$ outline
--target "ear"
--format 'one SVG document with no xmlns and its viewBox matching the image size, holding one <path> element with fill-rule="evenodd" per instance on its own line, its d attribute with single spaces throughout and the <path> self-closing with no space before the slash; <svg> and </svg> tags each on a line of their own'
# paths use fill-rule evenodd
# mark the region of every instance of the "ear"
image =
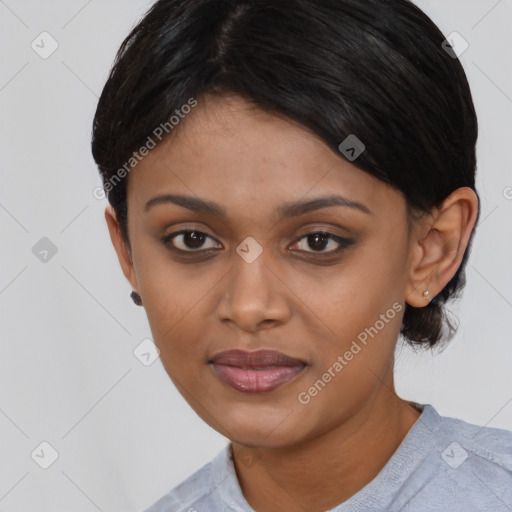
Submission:
<svg viewBox="0 0 512 512">
<path fill-rule="evenodd" d="M 458 270 L 468 244 L 478 216 L 479 204 L 478 197 L 470 187 L 461 187 L 450 194 L 432 214 L 421 220 L 418 228 L 413 236 L 409 271 L 405 299 L 408 304 L 414 307 L 423 307 L 428 305 L 431 299 L 440 293 Z M 429 293 L 427 299 L 423 294 L 427 289 Z"/>
<path fill-rule="evenodd" d="M 123 273 L 132 286 L 133 290 L 138 292 L 137 282 L 130 249 L 123 238 L 118 220 L 113 208 L 109 203 L 105 210 L 105 216 L 111 240 L 118 257 Z"/>
</svg>

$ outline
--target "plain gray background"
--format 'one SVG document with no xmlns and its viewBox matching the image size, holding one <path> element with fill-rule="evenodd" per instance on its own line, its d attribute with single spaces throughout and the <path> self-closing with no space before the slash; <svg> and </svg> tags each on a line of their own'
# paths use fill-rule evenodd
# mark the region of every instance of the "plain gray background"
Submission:
<svg viewBox="0 0 512 512">
<path fill-rule="evenodd" d="M 90 129 L 98 97 L 119 44 L 152 2 L 139 0 L 0 0 L 0 127 L 1 155 L 0 220 L 3 248 L 0 254 L 0 312 L 2 354 L 0 368 L 0 510 L 16 512 L 100 511 L 139 512 L 217 454 L 227 441 L 199 419 L 174 388 L 158 360 L 146 367 L 133 353 L 137 346 L 151 335 L 143 309 L 135 307 L 129 297 L 130 288 L 121 271 L 109 239 L 103 215 L 106 201 L 94 198 L 93 191 L 101 183 L 90 152 Z M 434 405 L 441 414 L 458 417 L 477 424 L 512 429 L 511 337 L 512 319 L 512 180 L 510 151 L 512 102 L 512 75 L 510 61 L 512 14 L 512 0 L 422 0 L 417 2 L 447 35 L 456 30 L 470 45 L 461 58 L 469 78 L 480 121 L 478 188 L 482 202 L 482 214 L 467 271 L 467 286 L 462 299 L 451 308 L 461 321 L 458 334 L 444 352 L 436 356 L 398 347 L 396 377 L 398 393 L 405 398 Z M 30 45 L 45 30 L 60 46 L 45 60 Z M 44 262 L 37 255 L 49 238 L 57 252 L 47 254 Z M 47 470 L 39 466 L 49 462 L 53 451 L 41 442 L 49 443 L 59 456 Z"/>
</svg>

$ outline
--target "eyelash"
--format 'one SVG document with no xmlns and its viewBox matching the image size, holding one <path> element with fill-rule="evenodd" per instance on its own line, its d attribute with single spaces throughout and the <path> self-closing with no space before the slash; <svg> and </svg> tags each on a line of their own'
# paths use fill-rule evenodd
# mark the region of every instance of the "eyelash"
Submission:
<svg viewBox="0 0 512 512">
<path fill-rule="evenodd" d="M 295 245 L 301 241 L 311 236 L 316 235 L 325 236 L 329 241 L 333 241 L 339 244 L 339 248 L 327 252 L 311 251 L 297 251 L 303 253 L 316 255 L 322 257 L 334 255 L 339 253 L 353 244 L 354 240 L 344 238 L 334 234 L 320 230 L 310 232 L 303 235 L 295 241 L 292 245 Z M 208 238 L 215 240 L 210 236 L 202 231 L 191 229 L 186 229 L 166 235 L 162 240 L 163 244 L 171 251 L 187 257 L 192 254 L 205 254 L 217 249 L 197 250 L 186 250 L 178 249 L 170 244 L 171 240 L 179 236 L 194 233 L 201 236 L 204 235 Z"/>
</svg>

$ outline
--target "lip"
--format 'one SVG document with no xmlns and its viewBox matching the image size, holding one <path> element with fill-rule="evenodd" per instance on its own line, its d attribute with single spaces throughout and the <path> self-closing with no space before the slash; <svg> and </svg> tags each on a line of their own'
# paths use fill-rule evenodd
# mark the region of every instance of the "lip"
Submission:
<svg viewBox="0 0 512 512">
<path fill-rule="evenodd" d="M 262 350 L 251 352 L 240 350 L 229 350 L 217 354 L 208 362 L 222 381 L 238 391 L 248 393 L 258 393 L 271 391 L 291 381 L 304 371 L 307 366 L 305 362 L 274 350 Z"/>
</svg>

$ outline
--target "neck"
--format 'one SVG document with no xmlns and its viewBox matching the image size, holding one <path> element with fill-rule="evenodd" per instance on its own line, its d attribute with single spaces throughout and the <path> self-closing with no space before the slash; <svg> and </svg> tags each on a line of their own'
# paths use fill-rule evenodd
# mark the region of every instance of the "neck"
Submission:
<svg viewBox="0 0 512 512">
<path fill-rule="evenodd" d="M 386 399 L 376 396 L 374 400 L 366 404 L 346 421 L 322 435 L 296 445 L 281 448 L 265 449 L 258 448 L 259 458 L 258 463 L 252 467 L 239 463 L 236 458 L 243 446 L 233 442 L 234 463 L 239 483 L 245 498 L 252 508 L 258 512 L 275 512 L 282 509 L 291 512 L 322 512 L 338 505 L 360 490 L 376 476 L 396 450 L 421 413 L 388 389 L 385 390 Z M 243 447 L 243 452 L 247 454 L 248 447 Z"/>
</svg>

